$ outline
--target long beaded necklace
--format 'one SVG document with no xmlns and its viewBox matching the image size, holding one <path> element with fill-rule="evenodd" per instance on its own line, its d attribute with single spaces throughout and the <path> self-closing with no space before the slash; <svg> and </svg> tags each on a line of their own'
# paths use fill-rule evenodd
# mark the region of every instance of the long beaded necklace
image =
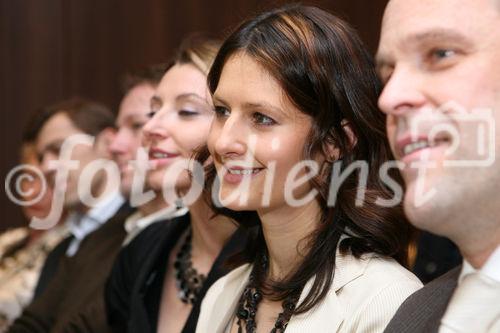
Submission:
<svg viewBox="0 0 500 333">
<path fill-rule="evenodd" d="M 259 289 L 255 281 L 255 268 L 250 275 L 248 283 L 238 303 L 237 317 L 238 333 L 243 333 L 243 326 L 246 333 L 255 333 L 257 325 L 255 318 L 258 305 L 262 299 L 262 293 Z M 274 327 L 269 333 L 283 333 L 285 330 L 292 315 L 298 301 L 300 293 L 294 293 L 286 298 L 282 303 L 282 307 L 283 311 L 277 317 Z M 267 259 L 264 259 L 263 265 L 267 265 Z"/>
<path fill-rule="evenodd" d="M 192 237 L 191 229 L 189 229 L 184 241 L 175 259 L 174 264 L 176 283 L 178 290 L 178 296 L 183 303 L 194 304 L 198 297 L 200 291 L 203 286 L 206 277 L 202 274 L 199 274 L 192 265 L 191 255 L 192 245 L 191 247 Z"/>
</svg>

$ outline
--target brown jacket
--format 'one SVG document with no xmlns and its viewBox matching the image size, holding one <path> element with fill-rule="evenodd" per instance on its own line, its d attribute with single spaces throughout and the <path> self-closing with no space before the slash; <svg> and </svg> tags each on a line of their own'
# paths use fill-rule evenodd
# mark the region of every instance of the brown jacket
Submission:
<svg viewBox="0 0 500 333">
<path fill-rule="evenodd" d="M 130 207 L 123 206 L 109 221 L 86 237 L 75 256 L 63 258 L 53 278 L 45 290 L 31 305 L 26 308 L 21 317 L 17 319 L 8 331 L 12 333 L 65 332 L 74 332 L 78 330 L 68 330 L 69 323 L 83 311 L 92 311 L 97 314 L 90 324 L 98 326 L 102 323 L 106 323 L 105 318 L 103 296 L 104 284 L 117 254 L 126 235 L 124 227 L 124 221 L 131 212 Z M 87 332 L 95 332 L 94 328 L 89 327 Z"/>
</svg>

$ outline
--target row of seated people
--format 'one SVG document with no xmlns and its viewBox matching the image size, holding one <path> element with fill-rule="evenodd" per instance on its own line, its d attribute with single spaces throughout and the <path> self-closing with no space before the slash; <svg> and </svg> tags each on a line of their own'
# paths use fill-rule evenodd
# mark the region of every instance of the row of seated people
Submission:
<svg viewBox="0 0 500 333">
<path fill-rule="evenodd" d="M 116 120 L 103 105 L 75 98 L 40 110 L 29 125 L 23 145 L 28 163 L 39 166 L 51 184 L 43 211 L 32 213 L 25 208 L 27 217 L 38 217 L 38 226 L 52 226 L 46 231 L 14 231 L 4 237 L 16 238 L 3 253 L 2 262 L 13 261 L 1 274 L 10 285 L 2 304 L 4 330 L 11 332 L 281 332 L 365 332 L 404 331 L 395 314 L 403 303 L 426 283 L 462 264 L 461 252 L 449 239 L 424 232 L 415 233 L 403 212 L 403 203 L 391 206 L 376 205 L 375 197 L 368 195 L 364 206 L 356 205 L 357 173 L 351 174 L 339 189 L 336 206 L 329 206 L 327 195 L 336 164 L 361 160 L 369 162 L 367 190 L 388 200 L 395 194 L 377 180 L 379 168 L 392 157 L 386 131 L 386 119 L 377 107 L 377 99 L 382 91 L 370 57 L 352 29 L 336 16 L 314 7 L 292 5 L 266 12 L 244 22 L 223 43 L 198 36 L 185 39 L 171 62 L 129 77 Z M 294 165 L 306 159 L 321 163 L 314 180 L 298 184 L 293 195 L 300 197 L 316 189 L 316 197 L 298 206 L 289 204 L 284 188 Z M 80 164 L 68 173 L 63 192 L 58 187 L 57 171 L 49 163 L 62 157 L 66 139 L 78 134 L 91 135 L 96 141 L 73 148 L 71 157 Z M 99 159 L 114 159 L 120 173 L 120 190 L 107 188 L 108 176 L 97 173 L 89 178 L 84 169 Z M 273 188 L 266 205 L 263 200 L 270 163 L 276 161 Z M 97 199 L 91 207 L 80 198 L 83 177 Z M 250 180 L 246 201 L 229 198 L 246 179 Z M 439 318 L 412 331 L 446 330 Z M 498 320 L 484 317 L 491 323 L 487 331 L 481 319 L 479 332 L 497 332 Z M 62 203 L 56 219 L 45 219 L 57 205 L 59 195 Z M 194 199 L 188 196 L 195 183 L 202 189 Z M 145 161 L 140 160 L 141 146 L 149 152 Z M 24 259 L 29 252 L 36 253 L 36 258 Z M 295 176 L 307 174 L 308 166 Z"/>
</svg>

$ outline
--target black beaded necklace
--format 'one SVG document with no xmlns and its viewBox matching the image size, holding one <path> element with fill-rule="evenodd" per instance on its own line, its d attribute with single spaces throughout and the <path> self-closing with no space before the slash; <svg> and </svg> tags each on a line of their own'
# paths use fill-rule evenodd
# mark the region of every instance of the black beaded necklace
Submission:
<svg viewBox="0 0 500 333">
<path fill-rule="evenodd" d="M 189 229 L 182 245 L 175 258 L 174 264 L 176 283 L 178 290 L 178 296 L 183 303 L 194 304 L 198 297 L 200 291 L 203 286 L 206 277 L 202 274 L 199 274 L 192 265 L 191 256 L 191 248 L 192 236 L 191 229 Z"/>
<path fill-rule="evenodd" d="M 250 273 L 249 281 L 238 303 L 237 317 L 238 333 L 243 333 L 243 326 L 246 333 L 255 333 L 257 325 L 255 318 L 257 312 L 257 308 L 263 296 L 256 283 L 255 274 L 255 269 Z M 277 317 L 274 327 L 269 333 L 283 333 L 285 330 L 296 306 L 299 299 L 300 293 L 294 293 L 287 297 L 282 303 L 283 310 Z M 267 267 L 267 259 L 264 258 L 262 265 Z"/>
</svg>

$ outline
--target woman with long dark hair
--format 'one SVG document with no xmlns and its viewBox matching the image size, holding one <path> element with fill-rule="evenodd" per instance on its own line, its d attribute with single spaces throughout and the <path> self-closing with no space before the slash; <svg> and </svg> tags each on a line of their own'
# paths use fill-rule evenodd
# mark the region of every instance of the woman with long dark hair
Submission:
<svg viewBox="0 0 500 333">
<path fill-rule="evenodd" d="M 377 109 L 376 102 L 380 87 L 371 59 L 354 30 L 336 16 L 314 7 L 291 5 L 264 13 L 241 24 L 223 43 L 208 76 L 216 113 L 207 144 L 215 166 L 210 172 L 209 184 L 216 182 L 212 195 L 225 213 L 231 215 L 244 227 L 251 225 L 248 221 L 260 221 L 252 242 L 233 262 L 241 265 L 212 286 L 203 302 L 197 332 L 327 332 L 381 332 L 402 302 L 421 285 L 420 281 L 404 268 L 411 232 L 395 195 L 395 178 L 380 179 L 379 171 L 391 156 L 384 129 L 386 119 Z"/>
</svg>

